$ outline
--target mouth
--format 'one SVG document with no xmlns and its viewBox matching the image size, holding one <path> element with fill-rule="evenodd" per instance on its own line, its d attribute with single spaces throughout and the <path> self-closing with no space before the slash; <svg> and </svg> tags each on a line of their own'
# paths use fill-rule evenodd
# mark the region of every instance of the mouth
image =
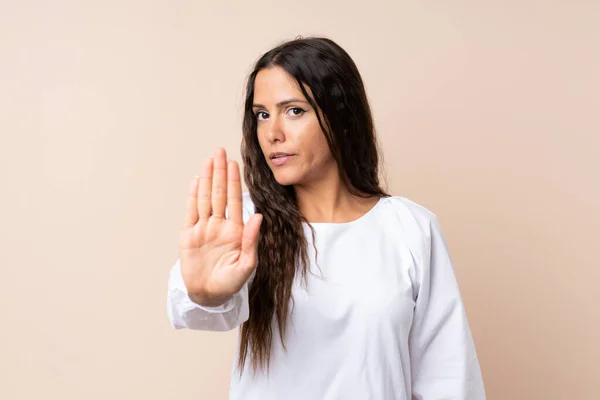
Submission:
<svg viewBox="0 0 600 400">
<path fill-rule="evenodd" d="M 276 166 L 280 166 L 286 164 L 293 156 L 294 158 L 294 154 L 287 153 L 275 152 L 276 153 L 271 153 L 269 158 L 270 158 L 272 164 Z"/>
</svg>

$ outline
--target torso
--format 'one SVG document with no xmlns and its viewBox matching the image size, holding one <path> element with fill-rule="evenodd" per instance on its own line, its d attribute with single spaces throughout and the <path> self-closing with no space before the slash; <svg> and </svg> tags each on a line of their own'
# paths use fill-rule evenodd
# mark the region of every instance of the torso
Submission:
<svg viewBox="0 0 600 400">
<path fill-rule="evenodd" d="M 309 243 L 308 252 L 311 263 L 306 287 L 298 272 L 293 289 L 294 306 L 290 310 L 286 340 L 287 352 L 282 348 L 275 324 L 269 377 L 261 371 L 253 378 L 249 359 L 241 379 L 237 370 L 232 371 L 231 399 L 257 400 L 358 399 L 410 400 L 410 366 L 408 343 L 415 301 L 415 263 L 420 261 L 419 222 L 413 213 L 424 212 L 413 203 L 400 197 L 383 198 L 364 215 L 353 222 L 340 224 L 311 223 L 316 232 L 317 266 L 309 225 L 304 225 L 305 234 Z"/>
</svg>

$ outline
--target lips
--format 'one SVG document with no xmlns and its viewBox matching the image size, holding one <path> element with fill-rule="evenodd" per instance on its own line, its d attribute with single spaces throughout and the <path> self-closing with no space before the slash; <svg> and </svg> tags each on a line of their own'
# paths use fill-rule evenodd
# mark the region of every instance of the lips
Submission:
<svg viewBox="0 0 600 400">
<path fill-rule="evenodd" d="M 270 159 L 272 164 L 276 166 L 280 166 L 286 164 L 294 155 L 289 153 L 277 152 L 270 154 Z"/>
<path fill-rule="evenodd" d="M 270 154 L 269 158 L 272 159 L 282 157 L 289 156 L 293 155 L 290 153 L 278 152 L 274 152 Z"/>
</svg>

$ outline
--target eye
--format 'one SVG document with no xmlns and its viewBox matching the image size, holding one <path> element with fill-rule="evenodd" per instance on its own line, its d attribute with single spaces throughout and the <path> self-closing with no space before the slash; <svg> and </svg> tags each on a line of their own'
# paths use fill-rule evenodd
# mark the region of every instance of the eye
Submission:
<svg viewBox="0 0 600 400">
<path fill-rule="evenodd" d="M 303 109 L 298 107 L 293 107 L 288 110 L 289 111 L 291 111 L 293 116 L 299 116 L 306 112 L 307 111 Z"/>
<path fill-rule="evenodd" d="M 258 120 L 262 120 L 267 118 L 269 114 L 263 111 L 260 111 L 255 114 L 255 115 Z M 261 114 L 264 117 L 262 118 L 261 119 Z"/>
</svg>

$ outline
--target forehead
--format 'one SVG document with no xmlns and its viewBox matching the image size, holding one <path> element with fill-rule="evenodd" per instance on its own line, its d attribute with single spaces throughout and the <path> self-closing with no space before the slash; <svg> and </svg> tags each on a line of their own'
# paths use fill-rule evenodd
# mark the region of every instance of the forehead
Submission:
<svg viewBox="0 0 600 400">
<path fill-rule="evenodd" d="M 254 100 L 263 104 L 271 101 L 274 102 L 285 100 L 285 98 L 296 97 L 305 99 L 295 79 L 290 75 L 281 67 L 274 67 L 260 70 L 255 78 L 254 89 Z M 305 86 L 307 90 L 309 89 Z"/>
</svg>

